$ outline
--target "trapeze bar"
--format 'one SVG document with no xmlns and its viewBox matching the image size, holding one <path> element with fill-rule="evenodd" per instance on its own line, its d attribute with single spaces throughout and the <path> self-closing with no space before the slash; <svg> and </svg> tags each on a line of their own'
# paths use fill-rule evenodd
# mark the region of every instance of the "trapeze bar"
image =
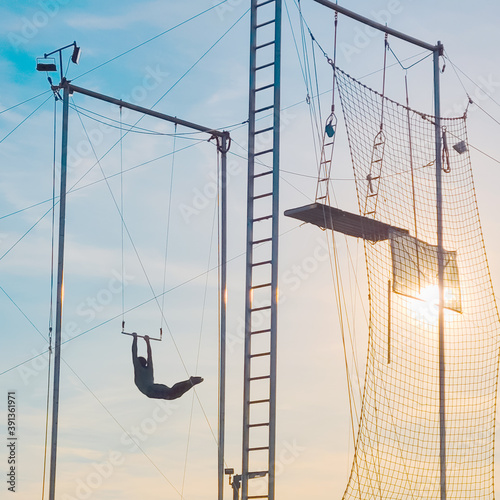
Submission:
<svg viewBox="0 0 500 500">
<path fill-rule="evenodd" d="M 121 333 L 125 335 L 134 336 L 134 334 L 138 336 L 137 337 L 141 338 L 145 338 L 145 336 L 143 335 L 136 334 L 135 332 L 131 333 L 126 332 L 122 331 Z M 163 340 L 162 339 L 161 337 L 159 338 L 157 338 L 149 337 L 150 340 L 159 341 Z"/>
<path fill-rule="evenodd" d="M 318 203 L 315 203 L 305 206 L 285 211 L 284 215 L 290 217 L 300 220 L 307 223 L 312 223 L 323 229 L 330 229 L 348 235 L 372 241 L 379 241 L 388 239 L 390 236 L 390 230 L 408 233 L 407 230 L 395 227 L 373 219 L 354 214 L 329 206 Z"/>
<path fill-rule="evenodd" d="M 360 22 L 367 25 L 413 44 L 428 50 L 441 53 L 444 48 L 440 42 L 435 46 L 405 34 L 381 24 L 338 5 L 329 0 L 315 0 L 317 3 L 336 11 Z"/>
</svg>

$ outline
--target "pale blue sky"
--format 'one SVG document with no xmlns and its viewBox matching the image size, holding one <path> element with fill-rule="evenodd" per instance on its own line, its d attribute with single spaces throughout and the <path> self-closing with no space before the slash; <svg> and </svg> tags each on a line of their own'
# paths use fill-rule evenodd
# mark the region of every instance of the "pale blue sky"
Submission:
<svg viewBox="0 0 500 500">
<path fill-rule="evenodd" d="M 214 225 L 217 158 L 214 145 L 202 134 L 169 135 L 128 134 L 121 149 L 114 146 L 98 166 L 86 135 L 100 158 L 120 139 L 120 131 L 90 118 L 121 120 L 116 108 L 75 95 L 70 121 L 70 153 L 67 234 L 64 331 L 69 341 L 63 349 L 58 490 L 61 498 L 132 499 L 147 494 L 150 499 L 209 499 L 216 495 L 217 369 L 217 249 Z M 215 7 L 217 1 L 42 0 L 1 2 L 0 107 L 0 355 L 1 416 L 5 415 L 4 393 L 14 388 L 19 398 L 19 499 L 36 498 L 41 492 L 47 374 L 46 353 L 50 300 L 51 213 L 54 104 L 45 75 L 35 71 L 36 58 L 76 40 L 82 51 L 80 65 L 69 65 L 67 75 L 75 84 L 210 127 L 231 129 L 229 216 L 229 324 L 227 465 L 241 471 L 242 341 L 246 177 L 245 146 L 248 99 L 249 18 L 247 1 L 231 0 Z M 350 435 L 348 405 L 339 331 L 324 232 L 283 219 L 281 226 L 280 257 L 282 306 L 280 311 L 278 405 L 278 496 L 293 499 L 313 494 L 318 500 L 342 496 L 350 470 L 353 445 Z M 343 1 L 342 5 L 433 44 L 440 39 L 471 97 L 495 119 L 500 119 L 499 6 L 490 2 L 391 0 Z M 306 90 L 296 50 L 302 56 L 297 4 L 287 0 L 283 13 L 283 56 L 282 211 L 314 200 L 316 161 Z M 500 287 L 500 258 L 497 226 L 499 173 L 498 124 L 472 105 L 469 126 L 472 156 L 485 240 L 495 286 Z M 143 397 L 133 384 L 129 337 L 120 335 L 123 308 L 128 329 L 154 335 L 163 324 L 165 341 L 153 345 L 157 379 L 170 384 L 192 373 L 206 377 L 197 391 L 165 407 Z M 384 37 L 340 16 L 338 39 L 338 65 L 377 89 L 381 84 Z M 332 177 L 341 208 L 356 210 L 353 176 L 343 131 Z M 301 1 L 304 15 L 319 44 L 332 55 L 333 13 L 309 0 Z M 410 100 L 413 106 L 432 112 L 431 68 L 429 60 L 409 71 Z M 442 77 L 443 114 L 461 114 L 468 98 L 449 61 Z M 332 71 L 316 47 L 319 92 L 323 95 L 322 112 L 328 113 Z M 404 73 L 388 55 L 388 90 L 395 99 L 404 99 Z M 356 303 L 359 368 L 363 372 L 366 329 L 359 296 Z M 122 247 L 122 226 L 114 200 L 121 203 L 120 169 L 123 173 L 123 211 L 137 254 L 127 237 Z M 391 46 L 401 59 L 425 54 L 421 50 L 390 39 Z M 175 128 L 148 118 L 138 124 L 148 131 L 172 134 Z M 365 285 L 362 247 L 353 242 L 351 249 L 360 271 L 360 286 Z M 172 289 L 157 306 L 150 288 L 157 293 Z M 131 125 L 140 117 L 131 113 L 121 118 Z M 58 120 L 56 161 L 59 165 L 60 125 Z M 170 335 L 158 308 L 163 307 Z M 169 240 L 166 260 L 165 246 L 167 227 Z M 136 437 L 140 450 L 125 432 Z M 0 458 L 2 475 L 7 464 Z M 65 69 L 70 50 L 64 52 Z"/>
</svg>

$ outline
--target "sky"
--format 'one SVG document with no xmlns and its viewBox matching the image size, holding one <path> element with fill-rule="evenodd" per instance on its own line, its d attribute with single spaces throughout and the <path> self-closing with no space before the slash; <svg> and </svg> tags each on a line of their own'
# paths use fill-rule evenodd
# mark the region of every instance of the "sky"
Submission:
<svg viewBox="0 0 500 500">
<path fill-rule="evenodd" d="M 124 110 L 76 94 L 70 102 L 64 309 L 57 484 L 58 498 L 129 499 L 209 499 L 217 493 L 218 311 L 217 286 L 217 152 L 208 136 Z M 49 388 L 48 336 L 51 319 L 52 232 L 57 229 L 57 208 L 52 212 L 54 185 L 57 196 L 60 167 L 61 103 L 54 100 L 46 75 L 35 70 L 38 57 L 76 41 L 82 50 L 79 65 L 70 64 L 71 48 L 62 51 L 65 77 L 83 87 L 209 127 L 231 131 L 232 142 L 228 162 L 228 365 L 226 465 L 241 472 L 241 437 L 246 207 L 246 124 L 248 110 L 249 2 L 239 0 L 151 1 L 22 0 L 0 4 L 0 342 L 0 433 L 6 437 L 7 393 L 15 390 L 17 415 L 18 499 L 38 498 L 42 494 L 47 396 Z M 325 232 L 280 216 L 280 287 L 278 374 L 277 498 L 340 498 L 347 483 L 354 450 L 340 330 Z M 498 128 L 500 93 L 498 5 L 480 0 L 473 9 L 465 1 L 340 0 L 338 4 L 431 44 L 442 40 L 447 58 L 441 78 L 443 116 L 462 115 L 470 95 L 469 135 L 476 190 L 494 287 L 500 289 L 500 244 L 497 227 L 499 171 Z M 305 25 L 305 58 L 297 2 L 285 0 L 283 9 L 281 171 L 280 212 L 315 201 L 317 154 L 313 105 L 327 115 L 331 104 L 331 69 L 316 44 L 313 52 Z M 340 15 L 336 56 L 340 67 L 369 86 L 381 89 L 384 54 L 382 35 Z M 161 327 L 164 340 L 153 344 L 156 380 L 170 385 L 191 375 L 204 376 L 204 383 L 178 400 L 167 404 L 145 398 L 134 386 L 129 337 L 120 334 L 124 319 L 127 330 L 157 336 Z M 366 284 L 362 246 L 357 240 L 339 246 L 349 313 L 355 324 L 350 364 L 356 358 L 362 381 L 366 348 Z M 337 207 L 356 211 L 355 187 L 344 128 L 339 129 L 332 177 Z M 410 106 L 432 113 L 432 65 L 428 58 L 407 71 Z M 330 58 L 333 53 L 333 13 L 310 0 L 300 2 L 305 22 Z M 404 71 L 388 53 L 386 77 L 388 96 L 404 101 Z M 427 55 L 422 49 L 388 39 L 398 59 L 410 65 Z M 120 123 L 140 127 L 133 133 L 120 132 Z M 0 471 L 8 473 L 6 449 Z M 226 498 L 232 494 L 226 482 Z"/>
</svg>

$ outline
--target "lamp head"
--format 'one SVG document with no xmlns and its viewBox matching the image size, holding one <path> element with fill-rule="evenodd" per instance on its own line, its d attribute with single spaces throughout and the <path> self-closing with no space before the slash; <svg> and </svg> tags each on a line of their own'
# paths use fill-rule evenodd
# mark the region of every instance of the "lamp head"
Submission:
<svg viewBox="0 0 500 500">
<path fill-rule="evenodd" d="M 54 58 L 49 58 L 43 57 L 45 58 L 38 58 L 37 61 L 36 69 L 37 71 L 46 72 L 55 72 L 58 70 L 57 69 Z"/>
<path fill-rule="evenodd" d="M 78 64 L 79 62 L 80 57 L 81 53 L 81 48 L 76 45 L 76 41 L 74 44 L 74 48 L 73 53 L 71 57 L 71 61 L 75 64 Z"/>
</svg>

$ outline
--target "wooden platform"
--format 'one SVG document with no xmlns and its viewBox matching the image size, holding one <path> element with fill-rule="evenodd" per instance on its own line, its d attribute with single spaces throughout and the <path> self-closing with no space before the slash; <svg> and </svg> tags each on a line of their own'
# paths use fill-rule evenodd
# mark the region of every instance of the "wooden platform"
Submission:
<svg viewBox="0 0 500 500">
<path fill-rule="evenodd" d="M 354 214 L 329 206 L 318 203 L 314 203 L 302 207 L 286 210 L 283 215 L 290 217 L 309 223 L 314 224 L 323 229 L 330 229 L 348 235 L 373 241 L 379 241 L 388 239 L 390 230 L 397 230 L 408 234 L 408 231 L 375 220 L 370 218 Z"/>
</svg>

